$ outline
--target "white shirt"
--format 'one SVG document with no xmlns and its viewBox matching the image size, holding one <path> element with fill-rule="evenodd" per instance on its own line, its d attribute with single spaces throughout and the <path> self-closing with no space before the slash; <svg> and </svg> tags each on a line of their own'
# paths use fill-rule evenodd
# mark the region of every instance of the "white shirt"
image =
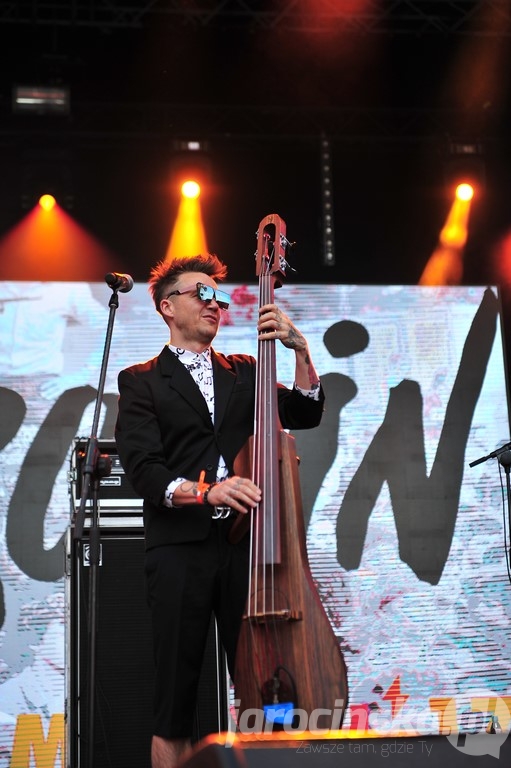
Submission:
<svg viewBox="0 0 511 768">
<path fill-rule="evenodd" d="M 211 352 L 210 348 L 205 349 L 202 353 L 198 353 L 175 347 L 169 343 L 169 349 L 178 357 L 180 361 L 190 373 L 205 399 L 211 419 L 214 424 L 214 393 L 213 370 L 211 359 Z M 170 507 L 174 506 L 172 502 L 173 495 L 176 489 L 187 478 L 178 478 L 167 485 L 165 496 L 164 505 Z M 220 455 L 216 477 L 216 481 L 220 482 L 228 477 L 228 472 L 224 458 Z"/>
</svg>

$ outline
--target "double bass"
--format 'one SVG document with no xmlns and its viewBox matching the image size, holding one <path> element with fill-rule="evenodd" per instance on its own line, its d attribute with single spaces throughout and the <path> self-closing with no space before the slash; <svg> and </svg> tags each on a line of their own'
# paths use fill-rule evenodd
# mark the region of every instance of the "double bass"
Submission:
<svg viewBox="0 0 511 768">
<path fill-rule="evenodd" d="M 293 437 L 281 428 L 278 416 L 275 340 L 258 340 L 254 434 L 237 459 L 234 471 L 243 476 L 251 476 L 262 492 L 261 501 L 255 509 L 237 519 L 231 531 L 231 541 L 236 542 L 249 528 L 250 544 L 250 573 L 249 590 L 237 648 L 234 681 L 239 730 L 271 732 L 296 727 L 311 731 L 315 729 L 333 730 L 340 729 L 348 698 L 347 671 L 339 644 L 314 584 L 308 561 L 298 467 Z M 281 286 L 288 265 L 287 254 L 290 244 L 286 237 L 286 224 L 277 214 L 270 214 L 260 222 L 257 234 L 256 269 L 259 280 L 259 307 L 274 302 L 274 290 Z"/>
</svg>

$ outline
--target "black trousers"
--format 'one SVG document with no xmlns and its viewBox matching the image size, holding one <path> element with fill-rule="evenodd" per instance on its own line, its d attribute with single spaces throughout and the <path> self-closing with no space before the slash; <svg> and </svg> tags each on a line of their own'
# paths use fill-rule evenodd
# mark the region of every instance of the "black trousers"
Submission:
<svg viewBox="0 0 511 768">
<path fill-rule="evenodd" d="M 233 676 L 237 642 L 242 615 L 245 608 L 248 585 L 248 537 L 235 546 L 228 543 L 226 536 L 232 520 L 213 521 L 209 537 L 203 541 L 155 547 L 146 553 L 145 565 L 149 605 L 151 609 L 155 668 L 154 717 L 153 734 L 167 739 L 191 737 L 192 733 L 199 679 L 212 612 L 215 615 L 221 640 L 226 652 L 230 674 Z"/>
</svg>

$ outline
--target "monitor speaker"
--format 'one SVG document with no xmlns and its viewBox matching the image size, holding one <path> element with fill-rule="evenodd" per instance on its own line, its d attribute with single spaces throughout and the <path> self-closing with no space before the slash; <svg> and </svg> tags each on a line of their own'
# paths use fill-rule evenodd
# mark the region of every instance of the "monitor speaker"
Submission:
<svg viewBox="0 0 511 768">
<path fill-rule="evenodd" d="M 93 752 L 95 768 L 150 768 L 150 756 L 153 674 L 150 616 L 145 598 L 144 543 L 142 532 L 101 531 L 100 566 L 97 571 L 96 608 L 96 641 L 93 647 L 95 656 Z M 90 653 L 89 626 L 89 604 L 90 568 L 88 562 L 88 536 L 86 532 L 82 541 L 68 543 L 69 659 L 68 710 L 68 758 L 73 768 L 88 765 L 88 740 L 90 732 L 87 721 L 90 710 L 88 705 Z M 226 730 L 228 714 L 228 680 L 224 655 L 219 645 L 215 624 L 212 620 L 200 682 L 194 741 L 198 741 L 208 734 Z"/>
<path fill-rule="evenodd" d="M 181 768 L 298 768 L 381 768 L 391 765 L 397 768 L 428 768 L 447 765 L 451 768 L 492 768 L 496 758 L 500 758 L 502 765 L 509 765 L 511 757 L 511 739 L 507 739 L 505 733 L 497 735 L 498 742 L 491 742 L 494 735 L 480 734 L 475 735 L 459 734 L 455 744 L 445 736 L 437 735 L 409 736 L 393 734 L 389 736 L 361 736 L 359 731 L 346 732 L 343 738 L 325 736 L 321 738 L 304 732 L 287 741 L 253 737 L 240 739 L 234 738 L 232 742 L 218 743 L 222 738 L 209 737 L 199 744 L 192 755 L 181 764 Z M 469 741 L 473 737 L 477 743 Z"/>
</svg>

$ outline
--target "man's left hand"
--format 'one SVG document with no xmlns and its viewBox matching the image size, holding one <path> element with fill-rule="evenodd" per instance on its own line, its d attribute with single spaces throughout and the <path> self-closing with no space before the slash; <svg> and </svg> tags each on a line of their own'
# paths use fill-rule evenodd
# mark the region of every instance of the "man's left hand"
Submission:
<svg viewBox="0 0 511 768">
<path fill-rule="evenodd" d="M 298 330 L 287 315 L 274 304 L 266 304 L 259 309 L 258 334 L 259 332 L 258 340 L 265 340 L 278 339 L 286 347 L 295 351 L 307 349 L 307 343 L 304 337 Z"/>
</svg>

